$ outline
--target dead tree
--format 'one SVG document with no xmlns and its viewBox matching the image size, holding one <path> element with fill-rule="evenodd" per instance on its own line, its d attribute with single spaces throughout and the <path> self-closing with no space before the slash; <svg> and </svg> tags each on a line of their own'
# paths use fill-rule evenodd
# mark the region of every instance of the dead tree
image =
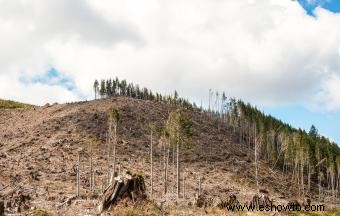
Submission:
<svg viewBox="0 0 340 216">
<path fill-rule="evenodd" d="M 117 137 L 116 135 L 117 123 L 115 123 L 114 130 L 114 135 L 113 150 L 113 177 L 115 174 L 115 172 L 116 168 L 115 170 L 116 162 L 116 151 Z"/>
<path fill-rule="evenodd" d="M 91 154 L 90 161 L 90 191 L 92 194 L 93 190 L 93 165 L 92 160 L 92 156 Z"/>
<path fill-rule="evenodd" d="M 183 199 L 186 199 L 186 190 L 185 179 L 186 181 L 185 177 L 185 173 L 183 173 L 183 187 L 182 185 L 183 193 Z"/>
<path fill-rule="evenodd" d="M 153 131 L 151 127 L 150 142 L 150 167 L 151 165 L 150 170 L 150 179 L 151 183 L 150 192 L 151 200 L 153 197 Z"/>
<path fill-rule="evenodd" d="M 166 185 L 167 171 L 167 165 L 166 161 L 167 155 L 166 150 L 167 152 L 165 137 L 162 138 L 164 138 L 163 143 L 163 155 L 164 153 L 163 158 L 163 173 L 164 171 L 163 176 L 164 192 L 165 195 L 167 191 Z"/>
<path fill-rule="evenodd" d="M 110 153 L 111 151 L 111 147 L 109 137 L 108 132 L 106 132 L 106 143 L 108 148 L 107 169 L 107 187 L 110 183 L 110 163 L 111 157 Z"/>
<path fill-rule="evenodd" d="M 117 108 L 113 107 L 111 107 L 108 111 L 108 116 L 109 116 L 108 120 L 109 128 L 109 144 L 111 139 L 113 140 L 113 168 L 112 172 L 111 181 L 110 183 L 112 183 L 113 178 L 115 177 L 116 165 L 116 154 L 117 136 L 117 127 L 119 119 L 119 113 Z"/>
<path fill-rule="evenodd" d="M 92 175 L 92 192 L 95 192 L 95 170 L 93 170 Z"/>
<path fill-rule="evenodd" d="M 90 164 L 90 172 L 89 176 L 90 182 L 90 192 L 93 193 L 93 149 L 92 147 L 94 140 L 92 140 L 89 142 L 89 146 L 90 150 L 89 148 Z"/>
<path fill-rule="evenodd" d="M 168 148 L 167 153 L 166 159 L 165 174 L 165 180 L 164 187 L 164 191 L 165 195 L 167 193 L 168 177 L 168 172 L 169 162 L 170 152 L 170 148 Z"/>
<path fill-rule="evenodd" d="M 198 196 L 202 195 L 201 194 L 201 176 L 199 176 L 198 181 Z"/>
<path fill-rule="evenodd" d="M 80 153 L 78 153 L 77 168 L 77 177 L 76 184 L 77 190 L 76 194 L 77 192 L 77 197 L 81 196 L 80 195 Z"/>
<path fill-rule="evenodd" d="M 258 175 L 258 171 L 257 156 L 257 147 L 258 149 L 257 142 L 257 138 L 256 127 L 254 127 L 254 136 L 255 140 L 253 141 L 255 141 L 254 148 L 254 153 L 255 169 L 255 176 L 257 189 L 257 193 L 259 194 L 259 190 Z"/>
<path fill-rule="evenodd" d="M 180 191 L 180 171 L 179 156 L 179 152 L 180 154 L 179 149 L 179 125 L 177 125 L 178 129 L 177 127 L 177 143 L 176 141 L 177 145 L 175 146 L 177 146 L 176 150 L 177 156 L 177 200 L 179 199 Z"/>
</svg>

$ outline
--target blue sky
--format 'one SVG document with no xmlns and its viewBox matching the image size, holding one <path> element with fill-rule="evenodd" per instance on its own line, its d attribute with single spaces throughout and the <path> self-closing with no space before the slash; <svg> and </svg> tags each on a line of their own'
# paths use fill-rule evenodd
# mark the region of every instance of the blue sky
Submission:
<svg viewBox="0 0 340 216">
<path fill-rule="evenodd" d="M 300 105 L 287 105 L 289 106 L 271 107 L 260 107 L 266 114 L 270 114 L 275 117 L 284 121 L 296 128 L 301 128 L 309 132 L 311 125 L 316 126 L 320 134 L 325 136 L 329 138 L 339 144 L 340 142 L 340 114 L 336 113 L 314 112 Z"/>
<path fill-rule="evenodd" d="M 21 82 L 26 85 L 33 85 L 38 83 L 51 86 L 59 86 L 64 88 L 68 90 L 69 91 L 75 91 L 76 87 L 72 78 L 66 76 L 60 73 L 56 68 L 52 67 L 44 73 L 32 76 L 23 75 L 19 78 L 20 82 Z"/>
<path fill-rule="evenodd" d="M 313 10 L 318 6 L 326 9 L 335 13 L 340 12 L 340 1 L 338 0 L 299 0 L 297 1 L 301 4 L 308 14 L 313 15 Z"/>
<path fill-rule="evenodd" d="M 340 145 L 340 112 L 324 112 L 312 111 L 304 106 L 300 104 L 292 104 L 294 105 L 280 106 L 276 106 L 272 107 L 268 106 L 261 106 L 262 110 L 267 114 L 270 114 L 292 125 L 293 127 L 305 129 L 307 132 L 310 128 L 314 124 L 319 131 L 319 133 L 331 139 Z M 318 6 L 326 9 L 335 13 L 340 13 L 340 0 L 315 0 L 314 3 L 308 3 L 308 0 L 299 0 L 299 2 L 309 15 L 313 16 L 313 10 Z"/>
</svg>

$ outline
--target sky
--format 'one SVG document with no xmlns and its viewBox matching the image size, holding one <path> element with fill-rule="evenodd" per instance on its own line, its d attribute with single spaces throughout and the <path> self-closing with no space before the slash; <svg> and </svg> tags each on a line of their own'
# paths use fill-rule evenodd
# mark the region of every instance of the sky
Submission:
<svg viewBox="0 0 340 216">
<path fill-rule="evenodd" d="M 90 100 L 94 98 L 92 87 L 94 80 L 116 76 L 163 93 L 171 93 L 176 89 L 180 95 L 198 103 L 207 103 L 209 89 L 216 91 L 225 91 L 227 95 L 242 99 L 255 105 L 265 112 L 296 126 L 308 130 L 313 123 L 323 135 L 340 144 L 340 0 L 226 0 L 144 0 L 100 0 L 35 0 L 31 1 L 15 0 L 0 0 L 0 98 L 11 99 L 41 105 L 46 103 Z"/>
</svg>

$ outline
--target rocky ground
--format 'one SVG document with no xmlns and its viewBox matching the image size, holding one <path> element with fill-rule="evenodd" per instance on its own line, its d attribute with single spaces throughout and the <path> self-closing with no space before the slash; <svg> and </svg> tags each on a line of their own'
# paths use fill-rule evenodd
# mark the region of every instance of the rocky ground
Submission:
<svg viewBox="0 0 340 216">
<path fill-rule="evenodd" d="M 198 180 L 201 176 L 202 192 L 210 197 L 225 197 L 234 193 L 242 204 L 250 201 L 255 192 L 254 152 L 246 145 L 240 144 L 235 133 L 229 128 L 215 121 L 203 113 L 196 111 L 190 111 L 192 126 L 192 146 L 181 153 L 181 161 L 182 173 L 185 178 L 186 197 L 181 193 L 180 199 L 176 203 L 175 186 L 175 168 L 171 154 L 169 164 L 169 193 L 164 196 L 163 173 L 164 164 L 162 146 L 159 140 L 161 128 L 163 128 L 169 112 L 177 107 L 161 103 L 122 97 L 113 98 L 93 101 L 64 104 L 47 105 L 40 107 L 33 106 L 22 109 L 0 109 L 0 192 L 5 198 L 6 213 L 24 212 L 34 208 L 44 209 L 56 215 L 93 215 L 97 214 L 98 196 L 107 183 L 107 174 L 112 164 L 108 164 L 108 146 L 106 142 L 106 134 L 108 130 L 107 111 L 109 107 L 114 106 L 118 108 L 120 115 L 118 126 L 117 160 L 119 169 L 141 174 L 145 177 L 147 192 L 150 188 L 150 166 L 149 153 L 150 147 L 149 124 L 154 124 L 159 132 L 155 134 L 154 163 L 154 198 L 156 206 L 161 206 L 166 211 L 177 209 L 175 214 L 183 214 L 178 211 L 196 211 L 187 207 L 194 203 L 198 190 Z M 260 188 L 265 189 L 276 204 L 287 204 L 289 200 L 295 198 L 296 191 L 289 178 L 260 160 L 259 165 L 259 180 Z M 72 199 L 76 193 L 76 173 L 77 157 L 80 152 L 81 161 L 80 170 L 80 198 Z M 93 164 L 95 176 L 94 192 L 90 193 L 90 149 L 93 149 Z M 207 213 L 202 210 L 202 214 Z"/>
</svg>

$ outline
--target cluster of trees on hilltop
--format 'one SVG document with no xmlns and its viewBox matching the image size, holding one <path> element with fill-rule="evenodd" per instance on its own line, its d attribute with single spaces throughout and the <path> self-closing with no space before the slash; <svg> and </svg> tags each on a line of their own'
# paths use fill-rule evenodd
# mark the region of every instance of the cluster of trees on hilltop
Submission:
<svg viewBox="0 0 340 216">
<path fill-rule="evenodd" d="M 249 151 L 253 151 L 256 147 L 256 157 L 266 161 L 273 167 L 279 168 L 284 172 L 291 175 L 298 188 L 299 195 L 304 196 L 310 193 L 313 183 L 318 185 L 319 189 L 319 197 L 331 196 L 336 197 L 340 195 L 340 149 L 336 144 L 325 137 L 320 135 L 313 125 L 308 133 L 301 129 L 296 129 L 285 123 L 269 115 L 266 115 L 255 107 L 238 99 L 228 98 L 223 94 L 209 90 L 209 105 L 208 109 L 199 109 L 210 117 L 215 119 L 219 126 L 224 126 L 228 128 L 231 133 L 239 138 L 239 142 L 249 147 Z M 100 97 L 120 96 L 126 96 L 146 100 L 153 100 L 181 106 L 187 108 L 197 108 L 196 104 L 191 104 L 189 101 L 178 97 L 178 93 L 175 91 L 174 95 L 168 95 L 164 96 L 158 93 L 154 93 L 150 90 L 146 88 L 141 88 L 137 85 L 115 78 L 104 80 L 94 82 L 94 90 L 97 98 L 98 93 Z"/>
<path fill-rule="evenodd" d="M 93 87 L 96 99 L 98 95 L 102 98 L 116 96 L 125 96 L 145 100 L 149 100 L 163 102 L 180 106 L 186 108 L 191 109 L 198 107 L 194 104 L 190 103 L 187 99 L 180 98 L 176 90 L 173 95 L 163 95 L 157 92 L 155 93 L 145 87 L 141 87 L 137 84 L 129 83 L 125 80 L 120 80 L 116 77 L 115 79 L 103 79 L 99 82 L 95 79 Z"/>
</svg>

